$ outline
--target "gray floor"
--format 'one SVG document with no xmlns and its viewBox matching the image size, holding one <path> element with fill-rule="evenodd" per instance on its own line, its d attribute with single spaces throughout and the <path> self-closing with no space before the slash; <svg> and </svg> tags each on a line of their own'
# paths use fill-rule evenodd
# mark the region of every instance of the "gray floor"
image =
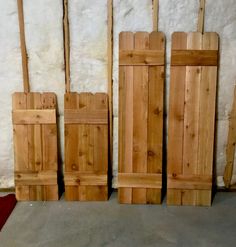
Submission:
<svg viewBox="0 0 236 247">
<path fill-rule="evenodd" d="M 145 205 L 121 205 L 117 203 L 117 194 L 114 192 L 108 202 L 92 203 L 65 202 L 62 198 L 60 202 L 33 202 L 18 203 L 11 216 L 0 234 L 0 246 L 3 247 L 65 247 L 70 246 L 82 247 L 86 246 L 97 247 L 103 246 L 122 247 L 146 247 L 157 246 L 164 247 L 179 246 L 188 247 L 192 246 L 201 247 L 236 246 L 236 193 L 228 193 L 217 193 L 212 208 L 198 207 L 166 207 L 165 201 L 161 206 Z"/>
</svg>

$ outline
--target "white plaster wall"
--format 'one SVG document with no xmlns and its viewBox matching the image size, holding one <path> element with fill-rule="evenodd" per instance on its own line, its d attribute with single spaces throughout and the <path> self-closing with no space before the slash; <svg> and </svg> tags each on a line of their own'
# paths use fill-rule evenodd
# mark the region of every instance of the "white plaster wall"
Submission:
<svg viewBox="0 0 236 247">
<path fill-rule="evenodd" d="M 64 76 L 62 17 L 62 0 L 44 0 L 36 1 L 24 0 L 26 35 L 26 39 L 29 56 L 29 64 L 31 87 L 33 91 L 54 91 L 58 96 L 60 119 L 61 144 L 63 148 L 63 110 Z M 80 91 L 105 92 L 107 88 L 107 25 L 106 0 L 69 0 L 69 7 L 71 38 L 71 82 L 73 91 Z M 0 0 L 0 109 L 0 188 L 13 187 L 13 159 L 11 113 L 11 94 L 15 91 L 22 91 L 21 62 L 19 40 L 17 9 L 16 0 Z M 221 58 L 219 76 L 217 118 L 217 172 L 219 185 L 223 185 L 222 178 L 225 162 L 225 148 L 228 130 L 228 115 L 232 103 L 233 89 L 236 79 L 236 0 L 207 0 L 206 8 L 205 31 L 215 31 L 220 34 Z M 114 158 L 113 171 L 115 179 L 117 174 L 118 152 L 118 117 L 118 32 L 123 31 L 152 31 L 152 0 L 114 0 Z M 170 34 L 175 31 L 195 31 L 197 22 L 198 0 L 160 0 L 159 30 L 165 32 L 167 39 L 167 69 L 166 92 L 168 95 L 169 81 Z M 116 178 L 112 186 L 116 187 Z"/>
</svg>

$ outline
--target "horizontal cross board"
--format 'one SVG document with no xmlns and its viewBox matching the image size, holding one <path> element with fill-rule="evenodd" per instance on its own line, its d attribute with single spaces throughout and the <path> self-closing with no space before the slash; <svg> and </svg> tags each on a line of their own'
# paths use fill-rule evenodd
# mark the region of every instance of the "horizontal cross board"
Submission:
<svg viewBox="0 0 236 247">
<path fill-rule="evenodd" d="M 164 65 L 165 59 L 163 50 L 121 50 L 119 53 L 120 65 L 119 63 L 120 66 L 131 65 L 135 66 L 136 65 Z"/>
<path fill-rule="evenodd" d="M 154 174 L 148 173 L 150 174 L 140 173 L 119 173 L 118 176 L 118 187 L 123 188 L 133 187 L 134 188 L 156 188 L 160 189 L 162 186 L 162 174 Z"/>
<path fill-rule="evenodd" d="M 56 113 L 55 109 L 39 109 L 41 110 L 33 109 L 25 109 L 23 110 L 13 110 L 12 115 L 13 124 L 17 125 L 32 124 L 55 124 L 56 122 Z"/>
<path fill-rule="evenodd" d="M 91 110 L 87 111 L 75 109 L 76 110 L 70 109 L 65 109 L 65 124 L 108 124 L 108 110 L 104 109 L 105 110 Z"/>
<path fill-rule="evenodd" d="M 49 171 L 31 172 L 22 172 L 24 171 L 17 172 L 16 170 L 15 175 L 15 184 L 18 185 L 57 185 L 57 172 L 55 171 Z"/>
<path fill-rule="evenodd" d="M 76 186 L 76 185 L 89 186 L 96 186 L 107 185 L 107 174 L 86 173 L 84 173 L 86 172 L 65 172 L 65 176 L 64 181 L 65 179 L 65 185 Z"/>
<path fill-rule="evenodd" d="M 218 50 L 172 50 L 171 59 L 171 65 L 174 66 L 217 66 L 218 62 Z"/>
</svg>

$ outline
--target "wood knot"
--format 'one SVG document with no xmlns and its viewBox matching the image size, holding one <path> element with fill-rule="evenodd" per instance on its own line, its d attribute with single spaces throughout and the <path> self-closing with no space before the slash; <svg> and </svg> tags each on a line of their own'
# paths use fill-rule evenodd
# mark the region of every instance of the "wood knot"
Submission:
<svg viewBox="0 0 236 247">
<path fill-rule="evenodd" d="M 161 112 L 161 110 L 157 107 L 154 111 L 154 113 L 155 115 L 159 115 Z"/>
<path fill-rule="evenodd" d="M 71 166 L 72 170 L 76 171 L 77 169 L 78 171 L 78 168 L 76 164 L 72 164 Z"/>
<path fill-rule="evenodd" d="M 79 186 L 80 184 L 80 179 L 78 179 L 80 178 L 76 179 L 76 182 Z"/>
<path fill-rule="evenodd" d="M 149 150 L 148 152 L 148 156 L 152 156 L 151 157 L 155 155 L 155 153 L 153 151 Z"/>
<path fill-rule="evenodd" d="M 177 177 L 177 174 L 176 173 L 172 173 L 172 177 L 175 178 Z"/>
</svg>

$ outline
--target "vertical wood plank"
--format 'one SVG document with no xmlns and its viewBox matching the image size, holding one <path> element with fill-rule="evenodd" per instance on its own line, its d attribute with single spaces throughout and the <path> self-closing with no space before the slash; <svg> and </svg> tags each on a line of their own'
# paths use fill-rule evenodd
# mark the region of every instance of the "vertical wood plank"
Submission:
<svg viewBox="0 0 236 247">
<path fill-rule="evenodd" d="M 78 147 L 77 147 L 79 171 L 82 172 L 86 172 L 89 168 L 88 161 L 89 155 L 88 151 L 89 141 L 89 126 L 85 124 L 79 124 L 78 126 L 77 124 L 78 132 Z M 79 97 L 77 103 L 77 109 L 83 110 L 87 112 L 91 109 L 90 94 L 88 93 L 81 93 L 77 96 Z M 81 201 L 83 201 L 87 200 L 87 191 L 86 187 L 88 186 L 83 186 L 79 185 L 78 187 L 79 199 Z"/>
<path fill-rule="evenodd" d="M 197 175 L 212 175 L 213 171 L 213 158 L 215 126 L 215 112 L 217 80 L 217 66 L 202 66 L 202 74 L 200 84 L 200 94 L 199 127 L 199 143 L 198 154 Z M 204 33 L 202 36 L 202 50 L 218 50 L 218 35 L 215 33 Z M 197 205 L 211 205 L 211 190 L 208 191 L 198 191 L 197 196 Z"/>
<path fill-rule="evenodd" d="M 230 187 L 230 183 L 231 183 L 234 165 L 235 146 L 236 140 L 236 96 L 236 87 L 235 85 L 234 90 L 233 103 L 231 112 L 229 116 L 229 127 L 227 144 L 226 151 L 226 165 L 224 173 L 224 179 L 225 187 L 228 188 Z"/>
<path fill-rule="evenodd" d="M 119 71 L 119 172 L 126 172 L 128 173 L 133 171 L 132 165 L 133 163 L 133 82 L 133 78 L 134 74 L 133 70 L 133 66 L 128 66 L 124 67 L 120 66 Z M 134 36 L 132 32 L 121 32 L 119 39 L 119 43 L 120 49 L 134 49 Z M 118 195 L 120 203 L 132 203 L 132 188 L 119 188 Z M 125 120 L 128 118 L 130 121 Z"/>
<path fill-rule="evenodd" d="M 169 98 L 170 100 L 169 107 L 168 128 L 168 132 L 167 165 L 167 173 L 171 175 L 182 174 L 183 152 L 184 114 L 185 83 L 186 73 L 186 67 L 181 67 L 171 66 L 170 87 L 170 94 Z M 177 32 L 172 35 L 172 50 L 181 50 L 187 48 L 187 34 L 182 32 Z M 175 204 L 180 205 L 182 200 L 181 199 L 181 190 L 167 189 L 167 204 Z"/>
<path fill-rule="evenodd" d="M 42 125 L 42 139 L 43 161 L 43 170 L 47 170 L 56 171 L 58 170 L 58 166 L 57 139 L 57 125 L 55 124 L 46 124 Z M 57 102 L 55 93 L 44 93 L 41 95 L 42 109 L 56 109 Z M 43 194 L 44 197 L 44 195 L 53 196 L 45 198 L 45 200 L 58 200 L 58 186 L 47 186 L 49 187 L 44 187 L 44 191 L 46 188 L 47 192 L 47 193 Z"/>
<path fill-rule="evenodd" d="M 147 130 L 148 134 L 147 141 L 148 145 L 147 154 L 147 173 L 162 173 L 162 166 L 163 134 L 163 117 L 164 83 L 164 66 L 149 66 L 149 72 L 148 88 L 149 86 L 148 95 L 148 121 Z M 149 37 L 149 50 L 164 50 L 165 46 L 165 38 L 163 33 L 157 32 L 152 32 Z M 157 204 L 161 202 L 161 189 L 147 189 L 147 203 Z"/>
<path fill-rule="evenodd" d="M 199 106 L 201 71 L 201 66 L 186 66 L 185 102 L 184 113 L 184 134 L 183 157 L 183 174 L 185 175 L 196 174 L 197 166 L 197 160 L 199 131 Z M 202 46 L 202 33 L 193 32 L 188 34 L 187 39 L 187 49 L 189 50 L 193 49 L 197 50 L 201 50 Z M 187 190 L 182 193 L 182 202 L 184 205 L 188 205 L 195 201 L 196 195 L 196 190 Z"/>
<path fill-rule="evenodd" d="M 28 155 L 29 161 L 29 170 L 34 171 L 40 171 L 43 169 L 42 150 L 41 126 L 40 124 L 36 125 L 37 124 L 33 125 L 27 125 L 28 133 L 28 143 L 29 157 Z M 41 99 L 41 94 L 39 93 L 28 93 L 27 96 L 27 109 L 40 109 L 42 108 Z M 37 188 L 37 186 L 30 186 L 30 200 L 40 200 L 44 199 L 42 198 L 37 197 L 37 192 L 36 194 Z M 38 188 L 38 190 L 43 190 L 42 186 Z"/>
<path fill-rule="evenodd" d="M 108 52 L 107 50 L 108 58 L 108 90 L 109 110 L 109 159 L 110 167 L 112 170 L 113 156 L 113 0 L 108 0 L 107 6 L 108 10 L 107 12 L 108 14 L 108 48 L 107 46 Z"/>
<path fill-rule="evenodd" d="M 65 127 L 65 170 L 66 172 L 73 171 L 78 171 L 79 169 L 78 158 L 77 154 L 78 142 L 78 129 L 77 125 L 70 124 L 66 124 Z M 65 109 L 77 109 L 77 93 L 71 93 L 66 93 L 64 97 L 64 105 Z M 70 186 L 66 185 L 65 188 L 65 196 L 66 200 L 78 200 L 78 186 Z"/>
<path fill-rule="evenodd" d="M 133 172 L 138 173 L 147 173 L 147 118 L 148 112 L 147 114 L 148 106 L 148 66 L 138 66 L 140 67 L 134 66 L 134 72 L 133 99 L 134 103 L 133 108 Z M 144 50 L 149 49 L 149 34 L 145 32 L 137 32 L 134 36 L 135 49 L 140 49 Z M 146 188 L 133 188 L 133 203 L 146 203 Z"/>
<path fill-rule="evenodd" d="M 99 173 L 102 174 L 107 174 L 108 172 L 108 126 L 106 125 L 98 125 L 92 127 L 94 132 L 94 155 L 93 153 L 94 159 L 94 171 Z M 96 110 L 103 110 L 108 109 L 108 99 L 106 94 L 102 93 L 95 93 L 97 94 L 93 95 L 94 101 L 93 108 Z M 108 198 L 108 186 L 92 186 L 96 188 L 94 188 L 94 200 L 99 201 L 107 200 Z"/>
<path fill-rule="evenodd" d="M 28 159 L 29 155 L 28 144 L 28 131 L 27 126 L 23 125 L 14 125 L 13 128 L 14 150 L 14 159 L 15 171 L 25 171 L 29 170 Z M 13 110 L 22 109 L 27 109 L 27 94 L 23 93 L 14 93 L 13 96 L 13 103 L 12 101 Z M 20 186 L 16 185 L 16 196 L 17 200 L 29 200 L 29 186 Z"/>
</svg>

